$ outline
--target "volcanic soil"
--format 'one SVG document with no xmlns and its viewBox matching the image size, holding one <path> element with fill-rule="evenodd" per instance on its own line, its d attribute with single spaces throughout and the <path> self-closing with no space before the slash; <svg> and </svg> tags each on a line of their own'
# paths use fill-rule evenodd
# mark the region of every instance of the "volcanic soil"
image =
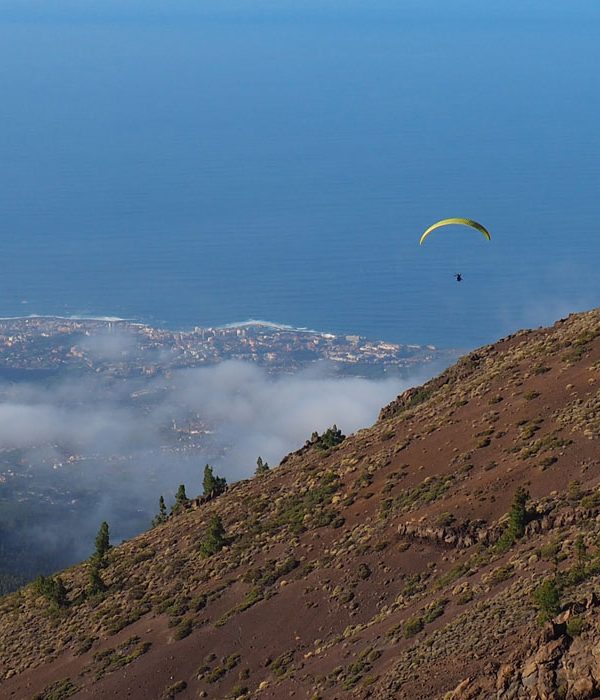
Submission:
<svg viewBox="0 0 600 700">
<path fill-rule="evenodd" d="M 600 579 L 600 310 L 571 316 L 548 328 L 521 332 L 470 353 L 438 377 L 403 394 L 382 410 L 378 422 L 330 448 L 314 437 L 270 472 L 235 484 L 215 499 L 194 499 L 160 525 L 110 550 L 101 575 L 106 591 L 89 593 L 89 561 L 59 573 L 68 593 L 67 605 L 57 605 L 32 584 L 0 600 L 0 696 L 4 698 L 203 698 L 306 699 L 387 698 L 466 700 L 473 698 L 600 698 L 600 638 L 596 592 Z M 200 549 L 215 514 L 224 524 L 226 545 L 209 557 Z"/>
</svg>

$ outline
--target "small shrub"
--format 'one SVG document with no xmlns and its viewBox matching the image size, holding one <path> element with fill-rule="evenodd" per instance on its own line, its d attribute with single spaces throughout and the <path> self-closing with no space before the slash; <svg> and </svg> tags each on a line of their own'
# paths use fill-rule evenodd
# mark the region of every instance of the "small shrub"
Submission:
<svg viewBox="0 0 600 700">
<path fill-rule="evenodd" d="M 174 634 L 174 640 L 180 640 L 190 635 L 193 630 L 193 621 L 191 618 L 187 618 L 181 622 L 177 628 Z"/>
<path fill-rule="evenodd" d="M 492 585 L 496 585 L 510 579 L 514 574 L 513 566 L 507 565 L 496 568 L 492 571 L 490 575 L 490 581 Z"/>
<path fill-rule="evenodd" d="M 88 637 L 82 641 L 79 647 L 75 650 L 74 655 L 78 656 L 83 654 L 90 650 L 94 643 L 97 639 L 97 637 L 90 636 L 92 637 Z"/>
<path fill-rule="evenodd" d="M 404 637 L 407 638 L 414 636 L 424 629 L 424 620 L 420 617 L 414 617 L 407 620 L 404 625 Z"/>
<path fill-rule="evenodd" d="M 440 576 L 435 583 L 434 587 L 438 589 L 442 588 L 452 583 L 463 575 L 468 571 L 469 567 L 465 563 L 460 563 L 455 565 L 448 571 Z"/>
<path fill-rule="evenodd" d="M 567 633 L 570 637 L 574 638 L 580 635 L 586 628 L 586 624 L 583 618 L 578 616 L 576 616 L 569 619 L 567 623 Z"/>
<path fill-rule="evenodd" d="M 357 571 L 358 578 L 362 580 L 368 579 L 371 575 L 371 570 L 369 566 L 365 563 L 361 563 L 358 568 Z"/>
<path fill-rule="evenodd" d="M 207 677 L 207 681 L 210 683 L 215 683 L 219 681 L 226 673 L 226 669 L 220 666 L 216 666 Z"/>
<path fill-rule="evenodd" d="M 167 688 L 166 689 L 163 695 L 163 700 L 171 700 L 178 694 L 186 690 L 187 686 L 187 682 L 182 680 L 178 681 Z"/>
<path fill-rule="evenodd" d="M 456 603 L 459 605 L 464 605 L 468 603 L 473 600 L 474 596 L 473 590 L 471 588 L 467 588 L 466 590 L 459 594 L 456 598 Z"/>
<path fill-rule="evenodd" d="M 428 606 L 424 613 L 423 620 L 425 624 L 429 624 L 435 620 L 439 617 L 443 615 L 446 606 L 448 601 L 445 599 L 441 599 L 434 602 Z"/>
<path fill-rule="evenodd" d="M 53 577 L 51 576 L 47 577 L 39 575 L 34 582 L 33 587 L 35 592 L 59 608 L 66 608 L 69 604 L 67 597 L 67 590 L 60 576 Z"/>
<path fill-rule="evenodd" d="M 546 544 L 541 547 L 539 551 L 541 556 L 544 560 L 551 561 L 555 560 L 558 555 L 560 551 L 561 547 L 560 542 L 554 541 Z"/>
<path fill-rule="evenodd" d="M 282 676 L 286 674 L 293 661 L 293 653 L 294 652 L 290 651 L 283 654 L 278 657 L 271 663 L 270 667 L 272 672 L 277 676 Z"/>
<path fill-rule="evenodd" d="M 540 467 L 542 471 L 554 464 L 558 461 L 557 457 L 553 455 L 548 455 L 550 456 L 543 457 L 540 461 Z"/>
<path fill-rule="evenodd" d="M 230 670 L 236 667 L 240 663 L 241 659 L 240 654 L 232 654 L 223 660 L 223 664 L 226 670 Z"/>
<path fill-rule="evenodd" d="M 78 688 L 72 682 L 70 678 L 65 678 L 49 685 L 40 693 L 34 696 L 33 695 L 33 700 L 63 700 L 73 695 L 78 692 Z"/>
<path fill-rule="evenodd" d="M 575 480 L 571 480 L 568 484 L 567 495 L 568 500 L 572 502 L 578 502 L 582 497 L 581 485 L 579 481 Z"/>
<path fill-rule="evenodd" d="M 441 527 L 447 527 L 453 524 L 456 520 L 455 516 L 451 513 L 447 512 L 442 512 L 444 513 L 440 513 L 436 519 L 436 524 Z"/>
<path fill-rule="evenodd" d="M 583 508 L 590 509 L 597 508 L 600 504 L 600 492 L 595 492 L 586 496 L 581 499 L 581 505 Z"/>
</svg>

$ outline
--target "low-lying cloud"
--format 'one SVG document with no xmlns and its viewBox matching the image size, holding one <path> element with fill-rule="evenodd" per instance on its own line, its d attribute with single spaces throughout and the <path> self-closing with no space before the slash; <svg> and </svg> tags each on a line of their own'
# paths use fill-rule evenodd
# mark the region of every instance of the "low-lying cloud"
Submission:
<svg viewBox="0 0 600 700">
<path fill-rule="evenodd" d="M 35 498 L 48 499 L 56 515 L 47 522 L 29 517 L 28 535 L 44 548 L 53 543 L 68 549 L 70 561 L 87 555 L 100 520 L 107 519 L 116 538 L 131 535 L 147 526 L 162 493 L 169 503 L 179 483 L 185 483 L 189 497 L 201 492 L 203 465 L 208 462 L 230 482 L 252 475 L 259 455 L 274 467 L 289 451 L 299 448 L 315 429 L 320 432 L 335 423 L 347 434 L 373 423 L 381 407 L 408 386 L 426 378 L 423 374 L 409 382 L 396 377 L 378 380 L 336 375 L 332 367 L 325 364 L 292 374 L 273 376 L 256 365 L 235 361 L 227 361 L 212 367 L 174 371 L 169 377 L 124 379 L 88 375 L 53 379 L 48 383 L 12 383 L 0 387 L 0 470 L 28 474 L 24 485 L 16 479 L 5 482 L 3 489 L 14 490 L 16 498 L 25 498 L 35 511 Z M 103 350 L 120 352 L 122 347 L 109 346 Z M 63 533 L 68 519 L 69 537 Z"/>
</svg>

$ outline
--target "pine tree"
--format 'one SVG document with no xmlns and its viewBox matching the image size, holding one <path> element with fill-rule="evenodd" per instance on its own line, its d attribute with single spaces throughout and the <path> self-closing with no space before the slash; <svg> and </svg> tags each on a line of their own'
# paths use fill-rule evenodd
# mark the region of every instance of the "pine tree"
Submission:
<svg viewBox="0 0 600 700">
<path fill-rule="evenodd" d="M 514 539 L 519 539 L 524 535 L 526 526 L 528 519 L 528 513 L 526 508 L 526 504 L 529 498 L 529 493 L 522 487 L 517 487 L 509 515 L 509 531 Z"/>
<path fill-rule="evenodd" d="M 508 526 L 494 547 L 498 553 L 504 553 L 512 547 L 516 540 L 521 538 L 525 533 L 525 528 L 530 516 L 527 510 L 526 504 L 529 498 L 529 493 L 522 487 L 518 487 L 513 498 L 511 508 L 508 514 Z"/>
<path fill-rule="evenodd" d="M 163 523 L 166 522 L 167 518 L 168 518 L 166 505 L 162 494 L 159 499 L 159 511 L 157 515 L 153 518 L 152 523 L 152 528 Z"/>
<path fill-rule="evenodd" d="M 313 432 L 311 436 L 311 440 L 307 442 L 308 445 L 313 444 L 319 449 L 325 451 L 342 443 L 346 437 L 338 427 L 335 424 L 329 428 L 320 436 L 317 431 Z"/>
<path fill-rule="evenodd" d="M 54 599 L 56 603 L 59 607 L 67 607 L 69 603 L 67 596 L 67 590 L 65 585 L 61 577 L 57 576 L 55 579 L 54 594 Z"/>
<path fill-rule="evenodd" d="M 264 474 L 270 470 L 270 468 L 267 462 L 262 460 L 263 459 L 260 455 L 257 459 L 257 465 L 255 473 L 258 476 Z"/>
<path fill-rule="evenodd" d="M 103 521 L 96 536 L 95 543 L 95 551 L 91 558 L 96 559 L 98 567 L 102 567 L 106 566 L 106 556 L 111 546 L 109 536 L 109 527 L 107 522 Z"/>
<path fill-rule="evenodd" d="M 171 509 L 171 513 L 176 513 L 182 509 L 189 501 L 186 493 L 184 484 L 180 484 L 177 491 L 175 495 L 175 502 Z M 160 501 L 159 504 L 160 507 Z"/>
<path fill-rule="evenodd" d="M 203 557 L 208 557 L 220 551 L 225 545 L 227 541 L 225 535 L 225 530 L 222 522 L 219 516 L 215 515 L 211 519 L 209 523 L 208 530 L 205 535 L 200 544 L 200 551 Z"/>
<path fill-rule="evenodd" d="M 225 490 L 227 484 L 226 479 L 218 476 L 214 476 L 213 469 L 209 464 L 206 464 L 204 469 L 203 486 L 204 497 L 213 498 L 222 494 Z"/>
<path fill-rule="evenodd" d="M 555 579 L 547 579 L 534 590 L 532 595 L 534 601 L 540 612 L 540 621 L 545 622 L 551 619 L 560 612 L 560 592 Z"/>
<path fill-rule="evenodd" d="M 184 484 L 180 484 L 177 491 L 175 495 L 176 504 L 181 505 L 187 503 L 189 499 L 187 497 Z"/>
<path fill-rule="evenodd" d="M 96 560 L 92 560 L 89 565 L 89 571 L 88 575 L 89 579 L 89 583 L 87 591 L 90 596 L 98 595 L 106 590 L 106 587 L 100 574 L 98 563 Z"/>
</svg>

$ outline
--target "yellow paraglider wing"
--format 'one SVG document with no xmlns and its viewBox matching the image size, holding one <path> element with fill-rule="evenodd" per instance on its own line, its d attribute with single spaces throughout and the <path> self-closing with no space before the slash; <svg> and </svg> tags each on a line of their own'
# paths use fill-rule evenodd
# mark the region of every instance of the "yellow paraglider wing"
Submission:
<svg viewBox="0 0 600 700">
<path fill-rule="evenodd" d="M 436 229 L 447 225 L 456 224 L 468 226 L 482 233 L 487 240 L 491 240 L 491 236 L 488 230 L 481 224 L 473 220 L 459 217 L 460 218 L 446 218 L 435 223 L 426 230 L 422 235 L 420 239 L 420 246 L 424 242 L 428 235 Z"/>
</svg>

